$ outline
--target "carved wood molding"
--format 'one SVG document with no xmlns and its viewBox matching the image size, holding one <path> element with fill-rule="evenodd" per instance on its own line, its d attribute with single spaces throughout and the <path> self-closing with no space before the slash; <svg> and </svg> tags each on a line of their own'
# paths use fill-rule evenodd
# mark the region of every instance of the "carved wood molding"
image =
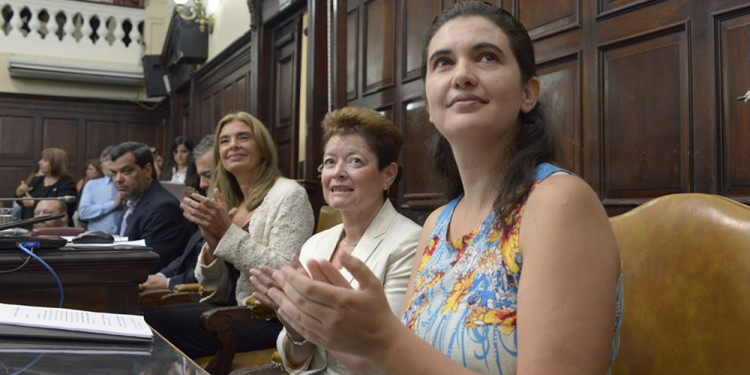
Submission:
<svg viewBox="0 0 750 375">
<path fill-rule="evenodd" d="M 247 0 L 247 5 L 249 10 L 250 16 L 250 32 L 256 32 L 258 25 L 258 15 L 260 11 L 259 6 L 259 0 Z"/>
</svg>

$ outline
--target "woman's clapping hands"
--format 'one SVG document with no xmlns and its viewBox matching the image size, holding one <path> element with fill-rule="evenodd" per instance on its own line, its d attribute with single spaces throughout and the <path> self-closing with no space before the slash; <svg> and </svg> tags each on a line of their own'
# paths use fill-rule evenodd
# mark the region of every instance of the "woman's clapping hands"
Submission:
<svg viewBox="0 0 750 375">
<path fill-rule="evenodd" d="M 310 277 L 307 277 L 291 267 L 285 267 L 273 273 L 273 277 L 278 287 L 273 287 L 266 293 L 278 307 L 276 311 L 287 327 L 291 327 L 310 341 L 330 351 L 346 353 L 366 358 L 374 346 L 387 345 L 389 338 L 385 327 L 390 324 L 402 325 L 391 311 L 380 281 L 362 261 L 344 252 L 341 257 L 342 264 L 359 283 L 359 290 L 354 290 L 336 267 L 327 261 L 310 260 L 307 264 Z"/>
<path fill-rule="evenodd" d="M 203 236 L 209 245 L 211 249 L 215 249 L 218 242 L 232 224 L 232 219 L 237 210 L 236 208 L 228 210 L 225 202 L 219 190 L 215 188 L 215 199 L 208 198 L 197 193 L 192 193 L 189 197 L 185 197 L 180 205 L 184 211 L 183 215 L 192 222 L 200 226 Z"/>
</svg>

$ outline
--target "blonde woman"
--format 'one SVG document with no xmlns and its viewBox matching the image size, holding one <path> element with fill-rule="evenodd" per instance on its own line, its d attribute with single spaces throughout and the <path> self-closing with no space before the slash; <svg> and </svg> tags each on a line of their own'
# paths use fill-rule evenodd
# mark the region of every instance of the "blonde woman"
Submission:
<svg viewBox="0 0 750 375">
<path fill-rule="evenodd" d="M 312 210 L 305 190 L 295 181 L 282 177 L 277 167 L 277 153 L 272 138 L 263 124 L 249 113 L 237 112 L 224 117 L 218 123 L 213 153 L 212 179 L 208 198 L 195 193 L 183 200 L 184 216 L 199 226 L 206 242 L 199 255 L 195 275 L 204 289 L 212 292 L 199 303 L 159 307 L 143 311 L 148 323 L 189 356 L 194 357 L 213 355 L 219 346 L 213 335 L 201 328 L 198 323 L 201 313 L 218 305 L 242 305 L 256 290 L 250 281 L 249 270 L 263 264 L 272 264 L 275 268 L 288 264 L 291 255 L 298 254 L 302 245 L 312 235 L 314 219 Z M 239 352 L 273 347 L 277 336 L 282 327 L 278 320 L 264 322 L 245 322 L 233 325 Z"/>
</svg>

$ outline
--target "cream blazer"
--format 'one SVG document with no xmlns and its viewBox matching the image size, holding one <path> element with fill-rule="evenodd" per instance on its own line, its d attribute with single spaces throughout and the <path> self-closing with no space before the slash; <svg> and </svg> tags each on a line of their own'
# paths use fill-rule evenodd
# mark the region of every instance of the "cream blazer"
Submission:
<svg viewBox="0 0 750 375">
<path fill-rule="evenodd" d="M 408 284 L 420 233 L 421 227 L 396 211 L 390 201 L 386 200 L 355 248 L 352 255 L 363 261 L 382 282 L 389 304 L 394 315 L 399 315 Z M 282 330 L 277 339 L 277 348 L 283 359 L 285 368 L 292 374 L 349 374 L 349 371 L 324 349 L 316 347 L 307 362 L 297 369 L 292 369 L 286 360 L 286 356 L 282 344 L 287 331 Z M 311 259 L 321 259 L 330 260 L 343 230 L 343 223 L 310 237 L 300 251 L 300 260 L 304 264 Z M 358 283 L 345 268 L 340 271 L 354 289 L 358 288 Z"/>
</svg>

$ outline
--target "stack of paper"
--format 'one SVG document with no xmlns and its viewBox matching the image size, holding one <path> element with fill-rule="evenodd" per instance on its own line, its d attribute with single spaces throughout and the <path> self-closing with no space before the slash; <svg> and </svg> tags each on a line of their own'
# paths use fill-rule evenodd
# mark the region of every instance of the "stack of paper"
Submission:
<svg viewBox="0 0 750 375">
<path fill-rule="evenodd" d="M 19 347 L 31 346 L 44 346 L 44 344 L 59 344 L 61 341 L 85 347 L 92 347 L 98 343 L 115 343 L 131 345 L 129 349 L 139 346 L 149 346 L 153 341 L 153 333 L 142 316 L 134 315 L 106 313 L 60 308 L 52 308 L 5 304 L 0 303 L 0 338 L 15 340 L 2 349 L 7 350 L 15 344 Z"/>
</svg>

